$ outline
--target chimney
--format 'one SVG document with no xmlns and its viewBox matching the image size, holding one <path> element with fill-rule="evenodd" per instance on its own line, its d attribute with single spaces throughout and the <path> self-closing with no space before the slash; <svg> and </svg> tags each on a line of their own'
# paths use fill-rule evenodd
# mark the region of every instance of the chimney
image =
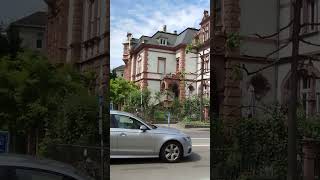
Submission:
<svg viewBox="0 0 320 180">
<path fill-rule="evenodd" d="M 163 27 L 163 32 L 167 32 L 167 26 L 165 24 Z"/>
<path fill-rule="evenodd" d="M 206 10 L 204 10 L 204 17 L 208 17 L 209 15 L 208 11 Z"/>
<path fill-rule="evenodd" d="M 127 35 L 127 39 L 129 42 L 132 37 L 132 33 L 128 32 Z"/>
<path fill-rule="evenodd" d="M 174 30 L 174 34 L 177 34 L 177 30 Z"/>
</svg>

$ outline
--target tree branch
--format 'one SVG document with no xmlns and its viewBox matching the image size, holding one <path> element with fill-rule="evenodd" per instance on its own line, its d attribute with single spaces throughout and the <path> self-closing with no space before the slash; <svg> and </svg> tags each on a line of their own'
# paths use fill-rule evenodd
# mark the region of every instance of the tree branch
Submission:
<svg viewBox="0 0 320 180">
<path fill-rule="evenodd" d="M 320 44 L 316 44 L 305 40 L 301 38 L 300 37 L 300 41 L 304 43 L 309 45 L 316 46 L 320 47 Z"/>
<path fill-rule="evenodd" d="M 245 64 L 242 64 L 242 67 L 241 67 L 247 74 L 249 76 L 260 72 L 273 66 L 279 62 L 280 61 L 276 61 L 268 65 L 258 69 L 258 70 L 252 72 L 248 72 L 250 71 L 246 68 Z"/>
<path fill-rule="evenodd" d="M 281 33 L 279 32 L 281 32 L 289 27 L 293 24 L 293 20 L 292 20 L 287 24 L 289 25 L 285 25 L 287 26 L 281 28 L 280 30 L 279 28 L 279 31 L 270 35 L 263 36 L 256 33 L 257 34 L 253 34 L 256 36 L 262 39 L 267 39 L 275 36 L 279 34 Z"/>
<path fill-rule="evenodd" d="M 285 44 L 280 47 L 274 51 L 266 55 L 266 58 L 268 58 L 272 55 L 278 52 L 286 47 L 291 43 L 291 39 L 289 39 L 289 41 Z"/>
<path fill-rule="evenodd" d="M 218 49 L 214 48 L 212 49 L 214 53 L 221 53 L 225 51 L 225 48 L 222 48 Z"/>
</svg>

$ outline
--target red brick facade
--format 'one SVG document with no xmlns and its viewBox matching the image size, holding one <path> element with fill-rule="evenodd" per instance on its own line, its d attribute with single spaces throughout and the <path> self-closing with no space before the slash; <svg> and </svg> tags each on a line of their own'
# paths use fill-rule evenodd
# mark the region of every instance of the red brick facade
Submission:
<svg viewBox="0 0 320 180">
<path fill-rule="evenodd" d="M 68 26 L 69 4 L 69 0 L 55 0 L 48 4 L 48 11 L 49 9 L 48 15 L 47 36 L 47 51 L 49 60 L 53 63 L 64 63 L 66 59 L 67 51 L 67 38 Z"/>
<path fill-rule="evenodd" d="M 97 94 L 100 81 L 100 72 L 101 66 L 103 73 L 102 83 L 104 86 L 107 82 L 107 78 L 109 74 L 109 25 L 109 0 L 104 1 L 105 2 L 104 7 L 106 7 L 106 14 L 101 15 L 99 9 L 101 7 L 103 1 L 98 0 L 91 1 L 73 0 L 75 1 L 63 0 L 53 0 L 47 1 L 48 7 L 47 43 L 49 60 L 53 63 L 70 63 L 78 67 L 81 72 L 92 71 L 96 73 L 96 80 L 95 91 Z M 97 7 L 93 13 L 94 17 L 89 16 L 85 17 L 84 11 L 88 8 L 88 3 L 93 4 Z M 103 32 L 99 32 L 97 28 L 104 25 Z M 86 21 L 89 24 L 93 23 L 93 26 L 85 26 Z M 92 33 L 85 34 L 84 31 L 86 30 Z M 104 22 L 101 23 L 102 16 L 104 16 Z M 70 12 L 71 8 L 73 12 Z"/>
<path fill-rule="evenodd" d="M 179 71 L 180 73 L 185 71 L 185 62 L 186 54 L 185 50 L 186 52 L 186 47 L 184 47 L 180 49 L 180 54 L 179 67 Z M 185 100 L 186 93 L 185 90 L 185 82 L 180 80 L 179 89 L 179 98 L 181 101 Z"/>
<path fill-rule="evenodd" d="M 143 73 L 141 84 L 142 82 L 141 87 L 143 88 L 147 88 L 148 86 L 147 77 L 148 79 L 147 75 L 148 69 L 148 50 L 150 49 L 146 48 L 144 50 L 143 64 L 143 68 L 142 75 Z"/>
<path fill-rule="evenodd" d="M 223 54 L 214 54 L 212 63 L 215 63 L 215 65 L 217 72 L 214 72 L 219 82 L 223 82 L 222 84 L 218 84 L 218 91 L 220 91 L 220 114 L 223 119 L 228 119 L 237 118 L 241 117 L 241 99 L 240 80 L 234 80 L 232 77 L 232 67 L 239 64 L 240 53 L 239 48 L 234 49 L 227 49 Z M 213 39 L 218 48 L 226 43 L 225 38 L 222 37 L 226 34 L 233 33 L 238 33 L 240 29 L 240 11 L 239 0 L 224 0 L 222 4 L 223 4 L 223 13 L 221 21 L 223 26 L 220 32 L 214 32 L 217 35 Z M 213 30 L 218 31 L 218 29 Z"/>
</svg>

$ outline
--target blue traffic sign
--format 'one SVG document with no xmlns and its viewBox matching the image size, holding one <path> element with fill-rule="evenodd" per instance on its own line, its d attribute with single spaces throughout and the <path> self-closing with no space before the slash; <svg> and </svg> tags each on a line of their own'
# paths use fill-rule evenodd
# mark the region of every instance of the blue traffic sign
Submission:
<svg viewBox="0 0 320 180">
<path fill-rule="evenodd" d="M 9 132 L 5 131 L 0 131 L 0 153 L 8 153 L 9 151 Z"/>
</svg>

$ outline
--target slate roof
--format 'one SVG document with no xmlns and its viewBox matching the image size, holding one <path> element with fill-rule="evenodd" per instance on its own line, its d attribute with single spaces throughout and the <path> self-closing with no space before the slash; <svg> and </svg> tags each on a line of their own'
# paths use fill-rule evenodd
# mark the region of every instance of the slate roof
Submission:
<svg viewBox="0 0 320 180">
<path fill-rule="evenodd" d="M 126 65 L 121 65 L 113 69 L 113 71 L 119 70 L 121 70 L 119 71 L 124 70 L 125 66 Z"/>
<path fill-rule="evenodd" d="M 160 38 L 166 38 L 168 41 L 167 47 L 175 47 L 181 44 L 189 44 L 193 41 L 192 40 L 196 34 L 199 30 L 197 29 L 191 28 L 187 28 L 179 34 L 175 34 L 167 32 L 159 31 L 158 31 L 152 36 L 151 37 L 147 36 L 142 36 L 138 39 L 134 38 L 132 38 L 131 43 L 134 47 L 134 49 L 137 49 L 144 41 L 144 44 L 159 45 L 160 45 L 159 41 L 157 40 Z"/>
<path fill-rule="evenodd" d="M 22 18 L 18 20 L 11 23 L 11 26 L 23 26 L 40 27 L 45 27 L 47 23 L 47 14 L 48 13 L 39 11 L 27 16 Z"/>
</svg>

